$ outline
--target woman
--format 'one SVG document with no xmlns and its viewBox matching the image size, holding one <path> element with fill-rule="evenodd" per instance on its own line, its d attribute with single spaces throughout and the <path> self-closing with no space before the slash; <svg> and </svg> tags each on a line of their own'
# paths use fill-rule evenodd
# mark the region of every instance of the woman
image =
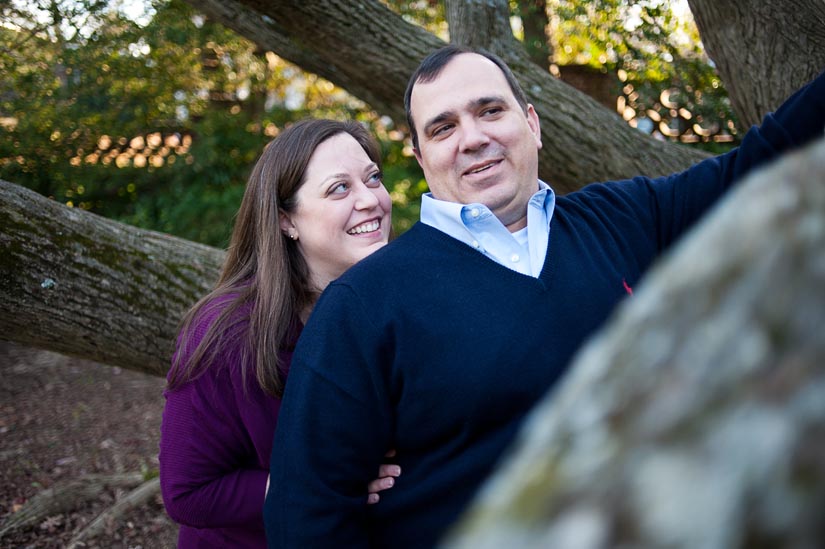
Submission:
<svg viewBox="0 0 825 549">
<path fill-rule="evenodd" d="M 223 269 L 215 289 L 200 301 L 185 315 L 168 379 L 160 442 L 160 478 L 164 502 L 169 515 L 180 524 L 179 547 L 265 547 L 262 512 L 274 431 L 294 345 L 321 291 L 347 268 L 387 243 L 390 232 L 391 202 L 381 180 L 379 149 L 369 134 L 359 123 L 308 119 L 290 126 L 268 145 L 251 174 L 237 218 Z M 369 504 L 378 501 L 377 492 L 390 486 L 400 471 L 396 465 L 386 465 L 369 487 Z"/>
</svg>

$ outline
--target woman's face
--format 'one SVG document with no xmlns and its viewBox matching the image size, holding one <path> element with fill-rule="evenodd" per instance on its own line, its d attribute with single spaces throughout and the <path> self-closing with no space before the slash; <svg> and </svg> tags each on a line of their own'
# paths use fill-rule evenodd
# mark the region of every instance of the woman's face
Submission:
<svg viewBox="0 0 825 549">
<path fill-rule="evenodd" d="M 313 282 L 321 290 L 351 266 L 387 243 L 391 225 L 391 200 L 382 182 L 379 169 L 353 137 L 346 133 L 340 133 L 321 143 L 314 151 L 306 170 L 305 181 L 296 194 L 297 204 L 293 212 L 283 216 L 281 229 L 288 234 L 297 234 L 297 244 L 308 265 Z"/>
</svg>

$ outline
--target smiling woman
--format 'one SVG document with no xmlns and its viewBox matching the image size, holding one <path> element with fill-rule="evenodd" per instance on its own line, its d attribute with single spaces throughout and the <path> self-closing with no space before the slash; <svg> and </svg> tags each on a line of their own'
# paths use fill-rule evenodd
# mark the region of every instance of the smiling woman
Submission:
<svg viewBox="0 0 825 549">
<path fill-rule="evenodd" d="M 391 213 L 390 196 L 382 183 L 380 167 L 353 136 L 347 133 L 340 133 L 321 143 L 312 155 L 306 170 L 305 182 L 295 195 L 297 203 L 292 210 L 281 217 L 280 226 L 296 243 L 308 265 L 315 288 L 322 289 L 351 265 L 382 246 L 388 241 Z"/>
<path fill-rule="evenodd" d="M 359 123 L 308 119 L 289 127 L 267 146 L 249 178 L 221 275 L 215 288 L 185 315 L 168 379 L 160 442 L 160 482 L 167 513 L 181 525 L 179 547 L 265 547 L 262 509 L 269 476 L 269 462 L 280 404 L 294 345 L 321 291 L 351 266 L 388 242 L 392 204 L 381 180 L 381 160 L 374 140 Z M 401 470 L 395 465 L 383 465 L 376 480 L 364 487 L 364 503 L 378 502 L 378 491 L 390 487 Z"/>
</svg>

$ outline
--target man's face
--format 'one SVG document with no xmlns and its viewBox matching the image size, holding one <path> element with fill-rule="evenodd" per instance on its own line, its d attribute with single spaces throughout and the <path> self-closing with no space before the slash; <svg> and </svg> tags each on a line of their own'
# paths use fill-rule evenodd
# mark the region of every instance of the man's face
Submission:
<svg viewBox="0 0 825 549">
<path fill-rule="evenodd" d="M 440 200 L 462 203 L 480 203 L 486 205 L 512 232 L 526 226 L 526 207 L 530 197 L 537 191 L 538 153 L 541 143 L 538 118 L 531 104 L 525 114 L 517 102 L 501 70 L 492 62 L 481 55 L 465 53 L 452 58 L 432 82 L 414 84 L 410 103 L 412 118 L 419 136 L 419 145 L 416 155 L 434 197 Z"/>
</svg>

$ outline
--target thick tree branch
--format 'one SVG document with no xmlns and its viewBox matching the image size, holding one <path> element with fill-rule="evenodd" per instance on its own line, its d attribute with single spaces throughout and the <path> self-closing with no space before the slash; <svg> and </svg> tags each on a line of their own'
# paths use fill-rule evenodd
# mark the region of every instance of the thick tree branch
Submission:
<svg viewBox="0 0 825 549">
<path fill-rule="evenodd" d="M 0 337 L 11 341 L 156 375 L 166 375 L 177 326 L 184 311 L 206 293 L 216 279 L 223 253 L 219 250 L 163 234 L 131 227 L 81 210 L 70 208 L 17 185 L 0 180 L 0 217 L 3 221 L 0 236 L 0 299 Z"/>
<path fill-rule="evenodd" d="M 249 35 L 249 26 L 242 17 L 230 14 L 245 14 L 250 23 L 257 17 L 274 22 L 258 29 L 252 39 L 265 46 L 261 33 L 275 32 L 269 44 L 284 49 L 283 56 L 289 60 L 296 48 L 308 54 L 320 74 L 348 90 L 399 122 L 403 120 L 403 96 L 407 81 L 421 59 L 444 43 L 421 28 L 407 22 L 376 0 L 363 0 L 357 3 L 345 3 L 328 0 L 284 0 L 274 3 L 257 0 L 231 0 L 221 3 L 222 9 L 217 9 L 215 0 L 187 0 L 191 5 L 209 12 L 213 17 L 241 33 Z M 540 175 L 562 193 L 574 190 L 589 182 L 643 174 L 658 175 L 679 170 L 704 157 L 703 153 L 674 144 L 658 142 L 629 127 L 615 114 L 571 87 L 557 80 L 531 63 L 521 47 L 491 48 L 513 67 L 540 116 L 545 138 L 540 157 Z M 500 10 L 500 5 L 495 4 L 489 9 L 484 2 L 484 9 Z M 451 34 L 461 33 L 461 29 L 451 29 Z M 290 45 L 283 44 L 284 37 Z"/>
<path fill-rule="evenodd" d="M 398 121 L 404 121 L 403 105 L 396 102 L 387 102 L 384 93 L 374 91 L 374 82 L 353 78 L 346 72 L 339 69 L 310 47 L 303 45 L 300 40 L 293 40 L 276 20 L 238 2 L 226 2 L 222 0 L 198 0 L 194 5 L 209 17 L 219 22 L 257 44 L 262 49 L 273 52 L 308 72 L 314 73 L 334 83 L 367 103 L 380 112 Z"/>
<path fill-rule="evenodd" d="M 825 69 L 825 3 L 821 0 L 789 0 L 781 2 L 766 2 L 759 0 L 688 0 L 707 53 L 715 61 L 719 73 L 730 95 L 734 109 L 744 128 L 759 123 L 764 114 L 774 110 L 793 92 Z"/>
</svg>

